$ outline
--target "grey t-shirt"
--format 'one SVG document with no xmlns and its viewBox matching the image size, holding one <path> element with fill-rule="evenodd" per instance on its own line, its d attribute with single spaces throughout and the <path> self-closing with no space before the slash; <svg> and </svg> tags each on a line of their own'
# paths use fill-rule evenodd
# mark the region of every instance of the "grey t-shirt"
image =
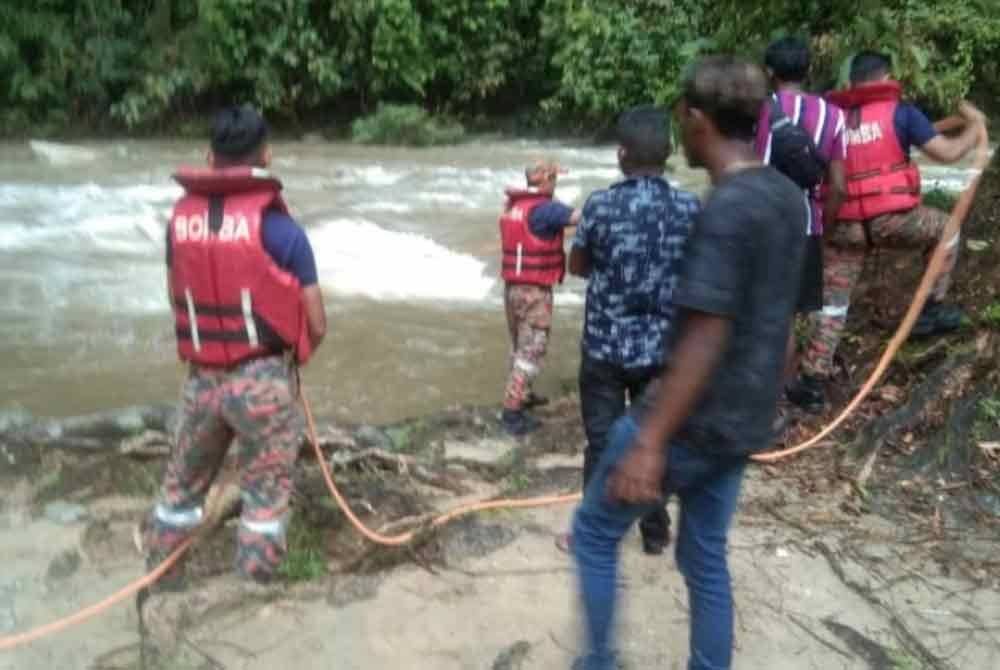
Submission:
<svg viewBox="0 0 1000 670">
<path fill-rule="evenodd" d="M 678 307 L 732 318 L 732 329 L 728 346 L 699 404 L 677 436 L 678 440 L 721 454 L 735 455 L 760 451 L 769 445 L 790 326 L 798 295 L 806 237 L 804 226 L 806 207 L 802 191 L 772 167 L 746 169 L 724 177 L 711 192 L 691 234 L 674 299 Z"/>
</svg>

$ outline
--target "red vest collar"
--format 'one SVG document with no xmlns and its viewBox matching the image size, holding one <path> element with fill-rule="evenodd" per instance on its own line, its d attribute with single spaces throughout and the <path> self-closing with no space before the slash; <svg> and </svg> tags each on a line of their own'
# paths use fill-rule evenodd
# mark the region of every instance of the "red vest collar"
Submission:
<svg viewBox="0 0 1000 670">
<path fill-rule="evenodd" d="M 528 187 L 530 188 L 507 188 L 505 191 L 507 198 L 512 201 L 515 201 L 528 198 L 538 198 L 553 199 L 553 194 L 540 191 L 540 190 Z"/>
<path fill-rule="evenodd" d="M 189 193 L 205 195 L 223 195 L 268 189 L 279 191 L 283 188 L 281 182 L 267 170 L 262 168 L 238 166 L 218 169 L 186 166 L 178 169 L 173 178 Z"/>
<path fill-rule="evenodd" d="M 902 96 L 902 87 L 899 82 L 892 80 L 878 82 L 862 84 L 846 89 L 829 92 L 826 97 L 829 102 L 843 109 L 851 109 L 878 102 L 897 102 Z"/>
</svg>

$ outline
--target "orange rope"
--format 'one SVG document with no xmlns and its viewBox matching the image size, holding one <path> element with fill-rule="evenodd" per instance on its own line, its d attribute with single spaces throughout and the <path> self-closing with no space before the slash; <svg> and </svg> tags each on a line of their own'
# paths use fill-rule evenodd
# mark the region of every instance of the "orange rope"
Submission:
<svg viewBox="0 0 1000 670">
<path fill-rule="evenodd" d="M 980 127 L 974 168 L 980 172 L 963 192 L 953 208 L 949 219 L 924 273 L 910 306 L 873 372 L 854 397 L 835 419 L 815 436 L 796 446 L 778 451 L 754 455 L 752 459 L 757 462 L 772 463 L 815 447 L 845 422 L 881 380 L 895 356 L 908 338 L 926 302 L 934 283 L 940 275 L 951 243 L 957 239 L 979 185 L 982 172 L 989 162 L 988 137 L 985 127 Z M 947 132 L 964 125 L 965 121 L 957 117 L 949 117 L 934 124 L 939 131 Z"/>
<path fill-rule="evenodd" d="M 310 406 L 304 394 L 304 390 L 300 388 L 302 403 L 306 415 L 309 441 L 313 448 L 329 491 L 355 529 L 366 538 L 374 543 L 386 546 L 401 546 L 410 542 L 416 537 L 417 529 L 391 536 L 383 535 L 368 528 L 354 513 L 346 500 L 337 488 L 317 438 L 316 429 Z M 526 499 L 505 499 L 473 503 L 459 506 L 429 521 L 428 528 L 434 528 L 442 526 L 460 517 L 477 512 L 495 509 L 522 509 L 572 503 L 581 500 L 582 494 L 576 493 L 556 496 L 548 496 Z"/>
<path fill-rule="evenodd" d="M 64 618 L 17 635 L 0 638 L 0 651 L 11 649 L 53 634 L 82 623 L 135 594 L 142 589 L 152 585 L 176 563 L 195 541 L 196 535 L 192 535 L 181 543 L 157 568 L 146 575 L 130 583 L 117 592 L 101 601 Z"/>
</svg>

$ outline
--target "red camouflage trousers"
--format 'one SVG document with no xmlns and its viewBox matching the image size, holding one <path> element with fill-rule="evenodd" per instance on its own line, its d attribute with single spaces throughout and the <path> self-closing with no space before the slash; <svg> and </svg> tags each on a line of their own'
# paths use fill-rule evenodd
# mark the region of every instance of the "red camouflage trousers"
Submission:
<svg viewBox="0 0 1000 670">
<path fill-rule="evenodd" d="M 150 516 L 145 539 L 148 568 L 156 567 L 201 523 L 205 498 L 234 439 L 240 476 L 242 510 L 237 539 L 236 567 L 241 575 L 262 582 L 273 577 L 286 552 L 286 530 L 292 486 L 291 470 L 300 449 L 305 424 L 296 402 L 297 387 L 292 366 L 280 356 L 252 360 L 227 371 L 193 366 L 183 389 L 182 414 L 158 501 Z M 180 566 L 165 576 L 166 585 L 178 585 L 184 574 Z"/>
<path fill-rule="evenodd" d="M 803 373 L 826 379 L 832 375 L 834 356 L 846 323 L 852 294 L 861 274 L 869 246 L 863 224 L 856 222 L 837 222 L 828 233 L 824 241 L 824 308 L 811 316 L 811 331 L 801 363 Z M 868 221 L 872 246 L 890 249 L 911 249 L 924 251 L 926 261 L 940 239 L 949 218 L 948 214 L 937 209 L 920 206 L 912 210 L 880 216 Z M 946 295 L 957 258 L 960 238 L 956 235 L 954 239 L 948 241 L 949 253 L 946 259 L 943 272 L 932 289 L 931 299 L 941 301 Z"/>
<path fill-rule="evenodd" d="M 531 390 L 531 385 L 539 374 L 546 351 L 552 322 L 553 308 L 553 292 L 552 287 L 522 284 L 507 284 L 505 288 L 505 308 L 512 346 L 508 377 L 505 389 L 504 408 L 516 411 L 521 410 Z"/>
</svg>

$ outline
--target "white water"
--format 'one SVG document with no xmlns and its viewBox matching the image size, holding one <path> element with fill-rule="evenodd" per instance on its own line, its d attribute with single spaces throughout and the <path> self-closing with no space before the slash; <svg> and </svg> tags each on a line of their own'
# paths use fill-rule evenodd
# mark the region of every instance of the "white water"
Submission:
<svg viewBox="0 0 1000 670">
<path fill-rule="evenodd" d="M 523 166 L 546 154 L 567 166 L 559 188 L 560 199 L 578 206 L 588 191 L 606 185 L 617 176 L 614 150 L 522 142 L 499 142 L 429 150 L 375 149 L 324 143 L 276 143 L 274 170 L 285 182 L 287 199 L 311 240 L 330 313 L 331 335 L 309 370 L 330 384 L 317 394 L 319 408 L 376 421 L 435 408 L 448 401 L 493 401 L 504 376 L 507 343 L 498 270 L 496 223 L 506 187 L 523 185 Z M 190 142 L 134 142 L 75 145 L 33 142 L 0 146 L 0 373 L 0 408 L 15 401 L 39 413 L 60 414 L 101 409 L 113 404 L 172 400 L 177 375 L 165 289 L 164 247 L 165 225 L 180 190 L 169 178 L 176 165 L 202 163 L 205 148 Z M 556 291 L 558 343 L 549 356 L 550 384 L 572 375 L 575 364 L 583 283 L 572 279 Z"/>
<path fill-rule="evenodd" d="M 364 296 L 377 300 L 405 300 L 410 299 L 483 301 L 496 284 L 495 278 L 487 274 L 486 263 L 469 255 L 455 252 L 426 237 L 412 233 L 391 232 L 365 219 L 335 219 L 313 227 L 309 234 L 318 262 L 318 269 L 324 283 L 339 293 Z"/>
<path fill-rule="evenodd" d="M 323 382 L 315 397 L 322 410 L 368 420 L 383 420 L 434 409 L 447 402 L 496 402 L 504 376 L 508 343 L 498 276 L 497 222 L 505 187 L 523 185 L 523 166 L 542 156 L 554 157 L 567 169 L 556 195 L 569 204 L 581 205 L 586 194 L 619 178 L 614 149 L 525 142 L 486 143 L 427 150 L 379 149 L 327 143 L 277 143 L 274 169 L 285 181 L 287 200 L 312 241 L 331 316 L 331 336 L 307 372 Z M 96 410 L 115 404 L 172 400 L 177 376 L 165 286 L 164 229 L 173 203 L 181 191 L 169 178 L 175 165 L 202 163 L 205 148 L 190 142 L 134 142 L 79 146 L 36 142 L 0 146 L 0 407 L 16 400 L 35 412 L 55 414 Z M 572 382 L 577 362 L 583 282 L 572 278 L 556 290 L 557 314 L 542 387 Z M 959 190 L 972 175 L 966 170 L 927 167 L 926 183 Z M 676 160 L 672 180 L 695 191 L 704 188 L 704 177 L 685 168 Z"/>
</svg>

